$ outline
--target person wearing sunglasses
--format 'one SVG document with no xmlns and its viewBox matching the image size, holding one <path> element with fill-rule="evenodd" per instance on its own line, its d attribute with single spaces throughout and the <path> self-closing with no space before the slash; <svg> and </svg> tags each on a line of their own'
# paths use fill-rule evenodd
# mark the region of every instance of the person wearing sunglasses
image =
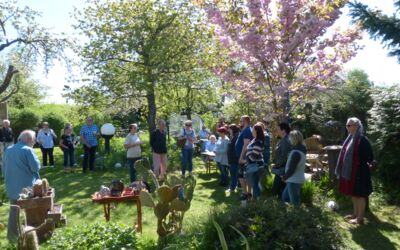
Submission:
<svg viewBox="0 0 400 250">
<path fill-rule="evenodd" d="M 372 185 L 370 172 L 370 168 L 373 164 L 373 153 L 371 145 L 367 138 L 363 134 L 363 126 L 361 122 L 358 118 L 353 117 L 348 119 L 346 125 L 348 136 L 345 141 L 341 150 L 335 171 L 335 173 L 339 180 L 339 191 L 345 195 L 351 197 L 353 205 L 353 213 L 345 216 L 349 223 L 354 224 L 363 224 L 364 215 L 368 196 L 372 193 Z"/>
</svg>

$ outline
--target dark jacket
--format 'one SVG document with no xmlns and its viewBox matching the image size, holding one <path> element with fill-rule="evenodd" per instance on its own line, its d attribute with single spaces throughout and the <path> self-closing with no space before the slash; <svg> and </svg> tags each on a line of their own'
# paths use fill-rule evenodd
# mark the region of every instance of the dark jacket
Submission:
<svg viewBox="0 0 400 250">
<path fill-rule="evenodd" d="M 163 134 L 159 129 L 155 129 L 150 135 L 150 144 L 152 151 L 152 152 L 160 154 L 166 154 L 167 152 L 166 136 L 166 132 L 165 130 Z"/>
<path fill-rule="evenodd" d="M 5 129 L 7 128 L 2 127 L 0 130 L 0 142 L 14 142 L 14 134 L 11 128 Z"/>
<path fill-rule="evenodd" d="M 232 138 L 229 144 L 228 149 L 228 153 L 227 151 L 228 157 L 228 162 L 230 165 L 233 164 L 238 164 L 239 160 L 239 156 L 236 155 L 235 145 L 239 135 L 238 134 Z"/>
<path fill-rule="evenodd" d="M 368 163 L 372 163 L 374 158 L 372 148 L 370 143 L 368 139 L 364 136 L 360 137 L 359 152 L 359 165 L 355 176 L 354 193 L 356 195 L 364 197 L 369 196 L 373 191 L 372 187 L 372 183 L 371 179 L 370 170 Z"/>
<path fill-rule="evenodd" d="M 275 168 L 284 168 L 286 164 L 288 155 L 291 150 L 292 147 L 290 142 L 288 136 L 286 136 L 280 140 L 277 145 L 275 150 L 274 159 L 273 163 L 275 164 Z"/>
</svg>

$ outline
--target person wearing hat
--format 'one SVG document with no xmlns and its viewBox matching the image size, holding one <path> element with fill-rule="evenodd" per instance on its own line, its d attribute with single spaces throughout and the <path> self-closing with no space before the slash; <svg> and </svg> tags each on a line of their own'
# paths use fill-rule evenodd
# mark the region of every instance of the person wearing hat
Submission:
<svg viewBox="0 0 400 250">
<path fill-rule="evenodd" d="M 42 127 L 39 131 L 37 137 L 37 141 L 40 146 L 42 153 L 43 166 L 44 168 L 48 166 L 48 162 L 50 166 L 52 169 L 54 166 L 54 158 L 53 154 L 55 143 L 54 143 L 57 137 L 53 130 L 54 129 L 49 128 L 49 126 L 48 122 L 42 122 Z M 49 158 L 49 163 L 48 161 Z"/>
<path fill-rule="evenodd" d="M 225 127 L 221 127 L 217 129 L 218 135 L 219 133 L 219 138 L 217 142 L 214 150 L 215 154 L 216 155 L 214 159 L 220 171 L 220 185 L 225 186 L 229 185 L 228 176 L 228 170 L 229 166 L 228 157 L 228 148 L 230 140 L 229 139 L 226 135 L 227 134 L 227 130 Z"/>
<path fill-rule="evenodd" d="M 178 140 L 185 140 L 184 147 L 183 145 L 182 152 L 182 177 L 185 177 L 186 170 L 190 171 L 189 172 L 189 175 L 192 175 L 193 164 L 192 162 L 194 151 L 194 144 L 197 140 L 196 137 L 195 132 L 192 127 L 192 122 L 191 120 L 187 120 L 184 124 L 185 126 L 182 130 L 178 138 Z"/>
</svg>

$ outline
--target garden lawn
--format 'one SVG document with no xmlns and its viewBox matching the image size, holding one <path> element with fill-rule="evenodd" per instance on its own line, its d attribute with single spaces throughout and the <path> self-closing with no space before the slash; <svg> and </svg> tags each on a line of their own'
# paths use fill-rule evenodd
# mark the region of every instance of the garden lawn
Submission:
<svg viewBox="0 0 400 250">
<path fill-rule="evenodd" d="M 64 174 L 62 167 L 62 152 L 57 147 L 55 154 L 57 164 L 55 169 L 48 168 L 41 170 L 41 176 L 48 179 L 51 186 L 55 188 L 55 202 L 63 205 L 68 221 L 68 227 L 104 221 L 102 205 L 92 203 L 90 197 L 103 184 L 108 185 L 112 180 L 121 179 L 124 183 L 128 183 L 129 173 L 127 168 L 116 169 L 112 167 L 102 171 L 98 170 L 94 173 L 82 174 L 80 169 L 75 173 Z M 359 227 L 349 225 L 342 219 L 342 215 L 349 213 L 348 209 L 337 213 L 327 212 L 337 220 L 339 228 L 342 233 L 346 246 L 350 249 L 400 249 L 400 208 L 392 206 L 381 206 L 380 202 L 375 203 L 372 195 L 371 209 L 373 214 L 368 215 L 366 225 Z M 226 194 L 224 188 L 218 186 L 218 176 L 214 164 L 211 174 L 206 174 L 202 162 L 196 157 L 195 162 L 195 170 L 197 183 L 191 208 L 185 216 L 183 232 L 189 228 L 193 229 L 208 218 L 209 211 L 217 206 L 221 206 L 225 209 L 233 209 L 239 205 L 238 193 Z M 134 203 L 118 204 L 116 208 L 111 210 L 111 221 L 133 226 L 136 220 L 136 209 Z M 138 236 L 147 241 L 157 241 L 156 226 L 156 218 L 152 210 L 146 207 L 143 210 L 143 233 Z M 0 209 L 0 222 L 6 226 L 8 214 L 8 207 L 5 203 Z M 0 250 L 6 246 L 6 230 L 2 229 L 0 233 Z M 4 186 L 3 181 L 0 186 Z"/>
</svg>

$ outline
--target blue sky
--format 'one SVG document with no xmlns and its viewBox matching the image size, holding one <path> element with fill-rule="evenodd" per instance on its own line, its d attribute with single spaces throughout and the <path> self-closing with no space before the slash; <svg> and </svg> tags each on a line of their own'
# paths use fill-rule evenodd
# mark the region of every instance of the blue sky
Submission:
<svg viewBox="0 0 400 250">
<path fill-rule="evenodd" d="M 358 53 L 358 55 L 345 65 L 345 70 L 357 68 L 366 71 L 372 81 L 377 85 L 389 86 L 400 82 L 398 77 L 400 70 L 400 66 L 395 58 L 386 56 L 388 52 L 379 41 L 374 41 L 369 38 L 368 34 L 365 33 L 363 38 L 360 43 L 364 45 L 364 49 Z M 64 32 L 74 37 L 74 31 L 71 26 L 73 19 L 70 15 L 74 6 L 80 9 L 85 5 L 85 1 L 81 0 L 20 0 L 20 5 L 27 5 L 36 10 L 42 13 L 42 17 L 38 21 L 44 26 L 50 28 L 56 33 Z M 56 63 L 55 67 L 52 68 L 47 76 L 44 73 L 42 68 L 38 67 L 33 77 L 46 86 L 47 97 L 44 102 L 55 103 L 65 103 L 65 99 L 62 98 L 61 95 L 64 84 L 68 84 L 72 87 L 79 87 L 67 82 L 68 75 L 66 70 L 61 64 Z M 360 2 L 367 4 L 371 7 L 378 7 L 386 13 L 394 13 L 393 0 L 360 0 Z M 346 16 L 347 10 L 345 9 L 344 14 L 338 22 L 341 26 L 345 26 L 350 22 L 350 18 Z"/>
</svg>

